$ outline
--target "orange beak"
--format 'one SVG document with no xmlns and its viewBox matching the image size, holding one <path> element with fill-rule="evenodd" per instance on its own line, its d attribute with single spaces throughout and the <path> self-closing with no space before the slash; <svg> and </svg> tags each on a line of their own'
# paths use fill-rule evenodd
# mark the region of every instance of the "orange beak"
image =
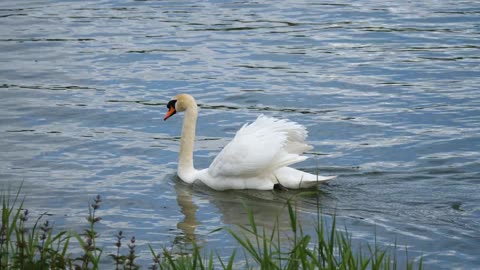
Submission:
<svg viewBox="0 0 480 270">
<path fill-rule="evenodd" d="M 168 112 L 165 114 L 164 121 L 168 119 L 170 117 L 176 113 L 176 111 L 174 107 L 170 107 Z"/>
</svg>

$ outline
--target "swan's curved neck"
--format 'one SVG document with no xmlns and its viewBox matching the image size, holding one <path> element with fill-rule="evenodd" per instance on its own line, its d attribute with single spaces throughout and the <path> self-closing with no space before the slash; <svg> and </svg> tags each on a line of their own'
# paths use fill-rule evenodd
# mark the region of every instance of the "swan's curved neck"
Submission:
<svg viewBox="0 0 480 270">
<path fill-rule="evenodd" d="M 196 179 L 196 171 L 193 164 L 193 156 L 195 136 L 196 125 L 198 113 L 198 109 L 197 105 L 193 102 L 185 111 L 182 132 L 181 136 L 179 157 L 178 168 L 178 176 L 184 181 L 188 183 L 193 183 Z"/>
</svg>

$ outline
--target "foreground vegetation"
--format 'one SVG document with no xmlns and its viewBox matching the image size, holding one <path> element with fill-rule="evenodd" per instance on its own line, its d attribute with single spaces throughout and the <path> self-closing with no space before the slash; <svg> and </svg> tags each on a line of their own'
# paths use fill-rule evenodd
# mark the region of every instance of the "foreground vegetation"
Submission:
<svg viewBox="0 0 480 270">
<path fill-rule="evenodd" d="M 190 255 L 174 255 L 165 248 L 158 253 L 149 245 L 152 257 L 152 263 L 147 269 L 281 269 L 397 269 L 396 248 L 382 250 L 378 246 L 354 249 L 348 233 L 337 231 L 335 217 L 328 227 L 318 211 L 315 236 L 304 234 L 301 224 L 297 221 L 297 214 L 294 207 L 289 201 L 286 205 L 289 214 L 291 231 L 287 240 L 281 237 L 277 222 L 271 232 L 267 232 L 257 226 L 254 215 L 248 210 L 249 226 L 240 226 L 239 230 L 225 228 L 239 244 L 239 249 L 233 251 L 227 259 L 223 258 L 214 251 L 205 251 L 195 245 Z M 135 240 L 133 236 L 122 249 L 125 238 L 120 230 L 116 236 L 115 252 L 111 254 L 103 254 L 103 248 L 97 245 L 98 232 L 94 226 L 102 219 L 96 214 L 102 201 L 100 196 L 95 197 L 90 205 L 86 229 L 82 232 L 66 231 L 53 232 L 53 224 L 42 215 L 36 218 L 33 226 L 27 227 L 27 220 L 31 218 L 27 209 L 23 209 L 23 203 L 17 192 L 16 196 L 2 196 L 2 221 L 0 231 L 0 269 L 100 269 L 100 259 L 106 256 L 112 260 L 109 269 L 141 269 L 136 262 L 137 256 L 135 252 Z M 406 269 L 414 269 L 414 262 L 406 262 Z M 422 270 L 421 259 L 417 267 Z"/>
</svg>

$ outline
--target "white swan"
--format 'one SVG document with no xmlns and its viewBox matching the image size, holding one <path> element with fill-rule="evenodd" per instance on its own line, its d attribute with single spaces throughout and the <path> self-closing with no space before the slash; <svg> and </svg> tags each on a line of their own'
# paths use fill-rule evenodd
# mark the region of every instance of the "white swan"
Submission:
<svg viewBox="0 0 480 270">
<path fill-rule="evenodd" d="M 281 120 L 261 115 L 253 123 L 244 125 L 236 134 L 232 141 L 226 145 L 214 160 L 208 169 L 196 170 L 193 164 L 193 155 L 196 125 L 198 113 L 198 108 L 194 98 L 187 94 L 181 94 L 174 97 L 167 105 L 168 111 L 163 119 L 166 120 L 177 112 L 185 112 L 180 144 L 178 168 L 178 175 L 185 183 L 192 183 L 197 180 L 216 190 L 241 189 L 271 190 L 277 187 L 283 187 L 293 189 L 312 187 L 318 183 L 332 179 L 337 176 L 318 176 L 288 167 L 290 165 L 308 159 L 300 154 L 312 148 L 304 142 L 308 132 L 304 127 L 296 123 L 285 120 Z"/>
</svg>

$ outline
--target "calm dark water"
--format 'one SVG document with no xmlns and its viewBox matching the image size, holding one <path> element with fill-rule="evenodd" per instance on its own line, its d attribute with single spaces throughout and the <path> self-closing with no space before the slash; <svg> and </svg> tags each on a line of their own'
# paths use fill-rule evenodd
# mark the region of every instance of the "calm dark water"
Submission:
<svg viewBox="0 0 480 270">
<path fill-rule="evenodd" d="M 430 269 L 479 269 L 480 261 L 480 5 L 477 1 L 325 1 L 278 1 L 271 3 L 248 1 L 106 1 L 3 1 L 0 5 L 0 185 L 1 191 L 17 189 L 21 182 L 32 216 L 48 212 L 58 228 L 85 228 L 88 201 L 98 193 L 103 197 L 101 231 L 106 254 L 113 252 L 114 234 L 121 229 L 129 237 L 135 234 L 143 265 L 149 264 L 147 242 L 158 248 L 166 246 L 174 250 L 188 249 L 188 238 L 196 238 L 201 245 L 229 253 L 236 244 L 224 233 L 207 234 L 214 228 L 248 223 L 242 202 L 246 202 L 258 216 L 260 225 L 271 226 L 277 214 L 283 213 L 286 199 L 294 195 L 306 231 L 311 231 L 318 200 L 328 220 L 334 211 L 357 243 L 364 244 L 378 242 L 386 247 L 398 243 L 400 258 L 407 246 L 410 258 L 424 257 L 425 266 Z M 309 128 L 309 140 L 314 147 L 309 160 L 296 166 L 308 171 L 340 176 L 337 180 L 321 187 L 318 196 L 254 191 L 216 192 L 201 186 L 190 187 L 179 182 L 175 176 L 181 117 L 164 122 L 165 104 L 173 95 L 186 91 L 196 97 L 201 106 L 195 157 L 197 168 L 206 167 L 242 124 L 262 113 L 299 122 Z"/>
</svg>

